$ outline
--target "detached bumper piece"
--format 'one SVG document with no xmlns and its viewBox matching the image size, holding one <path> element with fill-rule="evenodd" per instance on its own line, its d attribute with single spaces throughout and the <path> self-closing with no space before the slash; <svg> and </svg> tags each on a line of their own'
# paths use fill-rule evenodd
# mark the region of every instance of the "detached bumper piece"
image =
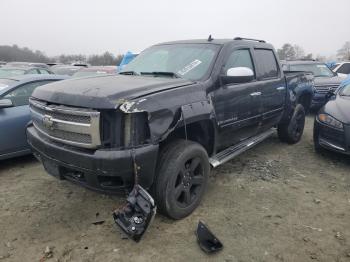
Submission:
<svg viewBox="0 0 350 262">
<path fill-rule="evenodd" d="M 129 195 L 127 199 L 127 204 L 121 210 L 117 210 L 113 213 L 113 217 L 115 222 L 122 230 L 129 237 L 135 241 L 139 242 L 141 238 L 151 223 L 156 213 L 156 207 L 154 203 L 154 200 L 145 189 L 138 185 L 137 184 Z"/>
<path fill-rule="evenodd" d="M 213 233 L 207 228 L 205 224 L 200 221 L 199 221 L 196 233 L 197 237 L 197 240 L 200 247 L 203 251 L 209 254 L 219 251 L 223 249 L 223 245 Z"/>
</svg>

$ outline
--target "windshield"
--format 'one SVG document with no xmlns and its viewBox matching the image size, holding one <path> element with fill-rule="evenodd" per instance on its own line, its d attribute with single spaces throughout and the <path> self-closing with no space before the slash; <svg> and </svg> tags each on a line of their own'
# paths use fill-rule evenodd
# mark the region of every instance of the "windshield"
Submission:
<svg viewBox="0 0 350 262">
<path fill-rule="evenodd" d="M 294 65 L 290 65 L 290 71 L 303 71 L 312 72 L 315 77 L 333 77 L 334 75 L 334 73 L 324 64 L 292 64 Z"/>
<path fill-rule="evenodd" d="M 11 77 L 25 74 L 25 70 L 17 69 L 4 68 L 0 68 L 0 77 Z"/>
<path fill-rule="evenodd" d="M 186 79 L 193 80 L 198 80 L 204 77 L 209 70 L 220 47 L 221 46 L 210 44 L 173 44 L 171 45 L 158 45 L 145 50 L 127 65 L 123 69 L 120 73 L 127 72 L 133 72 L 137 74 L 157 72 L 168 72 Z M 163 77 L 168 75 L 162 74 Z M 160 77 L 160 74 L 156 75 Z"/>
</svg>

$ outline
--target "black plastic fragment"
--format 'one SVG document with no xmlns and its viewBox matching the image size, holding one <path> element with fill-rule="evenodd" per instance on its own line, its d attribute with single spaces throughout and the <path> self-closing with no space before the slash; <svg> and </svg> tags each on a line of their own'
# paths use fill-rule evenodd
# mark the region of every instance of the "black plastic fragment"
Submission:
<svg viewBox="0 0 350 262">
<path fill-rule="evenodd" d="M 123 231 L 127 235 L 136 242 L 140 241 L 141 237 L 145 232 L 152 221 L 156 213 L 156 207 L 153 198 L 149 195 L 147 191 L 140 186 L 136 184 L 133 190 L 132 190 L 127 199 L 127 204 L 120 210 L 114 211 L 113 216 L 115 222 Z"/>
<path fill-rule="evenodd" d="M 205 224 L 200 221 L 199 221 L 196 233 L 198 243 L 202 250 L 207 253 L 213 253 L 219 251 L 223 249 L 223 245 L 217 237 L 209 230 Z"/>
</svg>

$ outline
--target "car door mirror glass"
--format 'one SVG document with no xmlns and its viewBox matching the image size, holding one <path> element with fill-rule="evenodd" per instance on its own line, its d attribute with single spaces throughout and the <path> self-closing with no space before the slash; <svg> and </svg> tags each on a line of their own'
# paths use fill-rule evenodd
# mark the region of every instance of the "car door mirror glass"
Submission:
<svg viewBox="0 0 350 262">
<path fill-rule="evenodd" d="M 233 67 L 235 68 L 231 68 L 227 69 L 226 73 L 227 74 L 222 77 L 222 80 L 224 84 L 243 83 L 249 82 L 253 80 L 254 80 L 254 74 L 253 70 L 247 67 Z"/>
<path fill-rule="evenodd" d="M 0 109 L 3 108 L 13 107 L 13 104 L 11 100 L 9 99 L 0 99 Z"/>
</svg>

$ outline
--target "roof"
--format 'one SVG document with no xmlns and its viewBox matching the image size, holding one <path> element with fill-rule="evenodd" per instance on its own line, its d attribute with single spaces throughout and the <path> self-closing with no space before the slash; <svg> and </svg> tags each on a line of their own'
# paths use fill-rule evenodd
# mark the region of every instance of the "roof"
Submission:
<svg viewBox="0 0 350 262">
<path fill-rule="evenodd" d="M 4 66 L 0 68 L 2 69 L 17 70 L 21 70 L 26 71 L 34 69 L 43 69 L 47 70 L 46 68 L 35 66 Z"/>
<path fill-rule="evenodd" d="M 181 40 L 177 41 L 167 42 L 156 44 L 157 45 L 161 45 L 180 44 L 206 44 L 223 45 L 231 43 L 236 43 L 238 44 L 243 42 L 246 44 L 254 45 L 263 46 L 270 48 L 272 47 L 272 45 L 261 41 L 264 41 L 262 40 L 257 40 L 245 39 L 243 38 L 238 40 L 231 38 L 233 39 L 215 39 L 215 38 L 210 41 L 207 40 L 209 39 L 201 39 L 185 40 Z"/>
<path fill-rule="evenodd" d="M 7 80 L 13 80 L 14 82 L 10 84 L 5 84 L 7 85 L 6 89 L 0 89 L 1 93 L 7 91 L 17 85 L 33 81 L 42 80 L 64 80 L 68 78 L 68 77 L 65 76 L 44 74 L 43 75 L 37 74 L 27 74 L 29 75 L 24 75 L 16 76 L 5 78 L 0 78 L 0 84 L 2 79 Z"/>
<path fill-rule="evenodd" d="M 55 75 L 43 74 L 44 75 L 38 74 L 28 74 L 26 75 L 21 75 L 9 77 L 5 77 L 1 78 L 0 79 L 1 82 L 1 79 L 5 79 L 17 81 L 22 82 L 26 82 L 38 80 L 63 80 L 68 78 L 69 77 L 59 75 Z"/>
</svg>

